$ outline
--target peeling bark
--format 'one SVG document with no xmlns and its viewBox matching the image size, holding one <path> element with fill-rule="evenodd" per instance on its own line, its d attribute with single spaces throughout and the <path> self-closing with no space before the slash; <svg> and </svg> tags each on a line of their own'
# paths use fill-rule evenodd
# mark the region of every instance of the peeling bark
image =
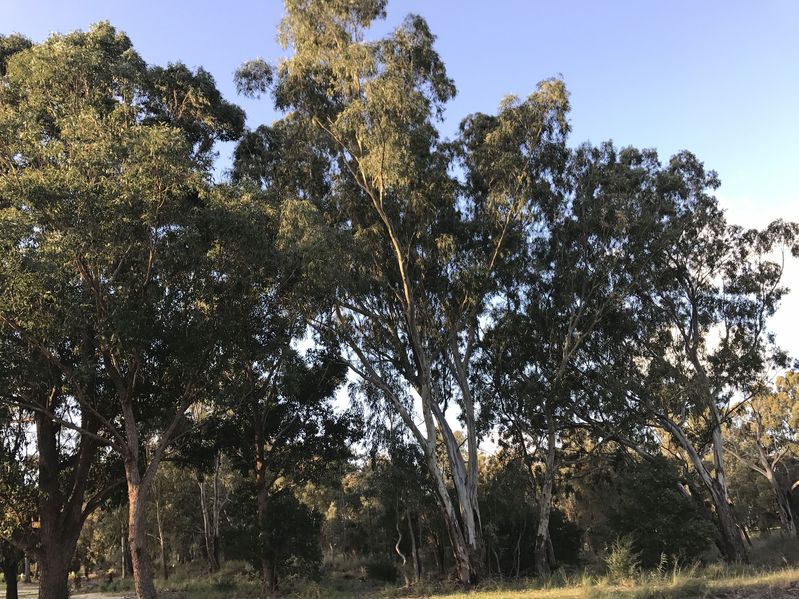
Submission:
<svg viewBox="0 0 799 599">
<path fill-rule="evenodd" d="M 137 466 L 131 468 L 127 462 L 125 467 L 128 472 L 128 496 L 129 506 L 128 529 L 128 543 L 130 550 L 132 565 L 132 570 L 137 599 L 156 599 L 157 595 L 155 587 L 152 566 L 146 545 L 146 535 L 145 502 L 146 490 L 140 482 Z"/>
</svg>

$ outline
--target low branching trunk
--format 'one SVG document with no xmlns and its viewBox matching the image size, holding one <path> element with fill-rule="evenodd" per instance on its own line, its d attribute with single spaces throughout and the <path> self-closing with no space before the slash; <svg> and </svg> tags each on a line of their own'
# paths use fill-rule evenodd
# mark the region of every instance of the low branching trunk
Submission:
<svg viewBox="0 0 799 599">
<path fill-rule="evenodd" d="M 482 564 L 476 562 L 476 551 L 471 551 L 457 512 L 450 496 L 435 454 L 428 456 L 427 461 L 429 470 L 434 476 L 436 496 L 450 540 L 456 569 L 456 574 L 460 583 L 464 585 L 474 585 L 479 581 Z"/>
<path fill-rule="evenodd" d="M 714 472 L 712 475 L 691 441 L 679 425 L 665 417 L 661 417 L 661 422 L 666 430 L 671 433 L 689 457 L 690 461 L 710 496 L 714 507 L 719 535 L 718 545 L 725 560 L 729 562 L 748 562 L 749 556 L 728 495 L 723 457 L 722 432 L 719 418 L 714 418 L 711 442 Z M 714 405 L 712 413 L 717 415 Z"/>
<path fill-rule="evenodd" d="M 183 421 L 185 413 L 193 402 L 192 394 L 187 390 L 170 423 L 163 432 L 150 456 L 149 462 L 142 468 L 139 462 L 139 451 L 140 443 L 139 428 L 134 411 L 131 390 L 133 383 L 123 384 L 120 375 L 117 371 L 119 401 L 121 405 L 125 432 L 123 452 L 128 496 L 128 546 L 130 551 L 131 565 L 137 599 L 156 599 L 157 595 L 154 580 L 154 573 L 146 542 L 147 525 L 146 518 L 146 499 L 152 488 L 161 462 L 173 438 L 178 427 Z"/>
<path fill-rule="evenodd" d="M 433 448 L 428 446 L 428 467 L 436 482 L 436 489 L 448 529 L 455 559 L 459 582 L 467 586 L 474 586 L 482 579 L 484 564 L 484 549 L 477 496 L 476 447 L 470 443 L 469 463 L 465 463 L 460 446 L 443 414 L 434 400 L 430 399 L 447 453 L 451 479 L 455 492 L 456 503 L 454 505 L 444 480 L 444 476 Z M 428 430 L 428 439 L 435 439 L 436 431 L 429 425 Z"/>
<path fill-rule="evenodd" d="M 39 599 L 68 599 L 68 568 L 73 556 L 87 512 L 83 506 L 84 495 L 96 447 L 95 442 L 85 436 L 81 438 L 77 464 L 71 472 L 71 477 L 75 482 L 71 493 L 66 499 L 61 489 L 63 472 L 56 440 L 58 436 L 57 426 L 45 415 L 39 413 L 36 417 L 40 497 L 39 506 L 40 525 L 36 553 L 39 575 Z M 96 422 L 84 415 L 83 420 L 85 429 L 93 433 L 97 430 Z M 50 400 L 56 401 L 54 393 Z M 52 410 L 54 404 L 47 407 Z"/>
</svg>

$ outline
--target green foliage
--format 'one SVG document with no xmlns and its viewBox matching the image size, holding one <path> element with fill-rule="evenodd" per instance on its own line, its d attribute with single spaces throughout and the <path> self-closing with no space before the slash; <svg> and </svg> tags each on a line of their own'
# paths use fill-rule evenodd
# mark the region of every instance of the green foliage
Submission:
<svg viewBox="0 0 799 599">
<path fill-rule="evenodd" d="M 0 35 L 0 76 L 6 75 L 8 60 L 16 53 L 28 49 L 32 46 L 32 42 L 28 39 L 18 34 L 12 34 L 10 35 Z"/>
<path fill-rule="evenodd" d="M 766 326 L 784 294 L 779 253 L 797 253 L 797 225 L 778 221 L 759 231 L 729 225 L 714 195 L 719 178 L 687 151 L 662 164 L 654 150 L 567 144 L 569 93 L 560 78 L 541 81 L 527 97 L 506 97 L 493 114 L 471 114 L 448 141 L 439 134 L 444 110 L 456 92 L 425 19 L 413 14 L 379 37 L 387 0 L 286 0 L 279 38 L 289 55 L 276 66 L 260 59 L 245 62 L 236 75 L 238 90 L 249 96 L 269 95 L 282 117 L 245 133 L 243 111 L 223 97 L 209 71 L 183 64 L 147 65 L 128 37 L 106 22 L 35 44 L 18 34 L 0 38 L 0 551 L 18 560 L 13 542 L 38 552 L 64 530 L 57 552 L 70 549 L 86 520 L 73 565 L 110 569 L 127 534 L 121 482 L 123 471 L 160 521 L 140 528 L 145 553 L 163 532 L 164 562 L 201 553 L 210 530 L 196 493 L 214 462 L 224 553 L 286 576 L 321 578 L 322 543 L 331 560 L 357 560 L 370 578 L 395 583 L 402 555 L 443 577 L 453 564 L 462 583 L 475 583 L 486 568 L 500 577 L 542 571 L 538 530 L 548 531 L 557 561 L 576 564 L 584 538 L 591 546 L 611 544 L 605 559 L 609 583 L 636 581 L 665 592 L 666 566 L 697 560 L 714 539 L 728 559 L 746 558 L 734 518 L 762 531 L 774 521 L 763 488 L 742 466 L 765 475 L 779 500 L 784 527 L 796 473 L 799 375 L 788 371 L 768 393 L 763 373 L 788 363 Z M 198 596 L 228 596 L 253 581 L 215 577 L 194 587 L 187 567 L 182 589 Z M 215 143 L 238 140 L 229 182 L 213 183 Z M 333 402 L 350 369 L 353 410 L 342 414 Z M 487 459 L 477 447 L 498 426 L 502 450 Z M 725 471 L 724 452 L 737 454 L 741 464 Z M 37 514 L 50 528 L 37 533 L 28 525 Z M 752 395 L 750 405 L 733 406 L 734 398 Z"/>
<path fill-rule="evenodd" d="M 399 577 L 398 569 L 395 563 L 386 560 L 373 559 L 366 561 L 365 568 L 366 575 L 371 579 L 386 582 L 396 582 Z"/>
<path fill-rule="evenodd" d="M 243 179 L 268 185 L 271 193 L 298 194 L 317 210 L 321 218 L 304 220 L 321 231 L 310 238 L 326 240 L 328 273 L 320 275 L 312 268 L 312 279 L 331 282 L 332 307 L 325 304 L 312 318 L 314 329 L 342 344 L 347 362 L 360 376 L 367 410 L 389 419 L 398 418 L 422 454 L 460 563 L 460 576 L 474 580 L 479 575 L 475 557 L 482 552 L 479 526 L 476 401 L 471 388 L 472 363 L 486 306 L 500 293 L 498 279 L 519 252 L 527 217 L 536 211 L 540 191 L 566 143 L 568 101 L 565 87 L 560 80 L 543 81 L 527 99 L 503 101 L 496 116 L 475 115 L 465 120 L 455 141 L 441 142 L 436 125 L 456 90 L 434 45 L 434 37 L 424 19 L 413 14 L 387 35 L 370 41 L 367 34 L 374 21 L 385 16 L 385 1 L 324 2 L 287 1 L 279 38 L 293 53 L 274 70 L 257 61 L 246 63 L 237 76 L 241 90 L 257 94 L 271 86 L 275 106 L 287 114 L 277 125 L 247 137 L 236 160 Z M 463 454 L 446 414 L 449 405 L 458 406 L 466 442 Z M 306 170 L 300 182 L 289 170 L 275 168 L 278 148 Z M 440 436 L 444 445 L 443 460 L 433 459 Z M 446 483 L 451 482 L 456 493 L 449 495 Z"/>
<path fill-rule="evenodd" d="M 652 462 L 628 462 L 612 483 L 618 492 L 617 499 L 607 506 L 611 534 L 618 535 L 634 551 L 642 566 L 649 568 L 658 566 L 663 555 L 674 561 L 689 563 L 699 558 L 711 546 L 714 533 L 713 525 L 702 516 L 695 501 L 681 492 L 679 488 L 682 484 L 671 465 L 664 460 Z"/>
<path fill-rule="evenodd" d="M 517 571 L 522 575 L 535 573 L 533 550 L 535 545 L 540 509 L 530 492 L 531 486 L 529 473 L 521 460 L 508 459 L 507 455 L 500 453 L 487 459 L 480 498 L 490 571 L 500 570 L 497 574 L 514 577 Z M 559 562 L 566 564 L 576 564 L 582 540 L 582 533 L 573 522 L 569 521 L 558 508 L 554 507 L 550 516 L 549 529 L 554 552 Z"/>
<path fill-rule="evenodd" d="M 619 537 L 610 545 L 605 559 L 605 563 L 608 577 L 611 582 L 628 582 L 634 579 L 639 571 L 640 565 L 640 554 L 634 550 L 634 543 L 632 537 Z"/>
<path fill-rule="evenodd" d="M 244 484 L 231 498 L 227 512 L 231 524 L 225 532 L 224 541 L 227 556 L 232 559 L 247 560 L 256 569 L 260 569 L 260 559 L 259 542 L 264 542 L 281 575 L 297 574 L 311 579 L 318 576 L 322 558 L 320 539 L 322 515 L 309 509 L 289 491 L 276 493 L 269 499 L 267 529 L 259 532 L 256 503 L 252 487 Z"/>
</svg>

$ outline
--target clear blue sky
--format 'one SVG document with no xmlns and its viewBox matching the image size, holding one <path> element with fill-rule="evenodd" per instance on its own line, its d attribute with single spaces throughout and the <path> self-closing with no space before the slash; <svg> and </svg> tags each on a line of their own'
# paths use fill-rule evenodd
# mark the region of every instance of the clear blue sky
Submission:
<svg viewBox="0 0 799 599">
<path fill-rule="evenodd" d="M 658 148 L 664 156 L 684 147 L 690 149 L 722 175 L 722 196 L 741 201 L 757 198 L 764 203 L 799 201 L 795 183 L 799 153 L 799 3 L 793 0 L 757 1 L 646 1 L 422 0 L 389 0 L 387 26 L 397 24 L 408 11 L 423 14 L 438 37 L 437 47 L 460 91 L 449 111 L 448 131 L 469 111 L 492 111 L 505 93 L 526 95 L 540 79 L 562 73 L 572 95 L 573 141 L 614 139 L 618 143 Z M 0 32 L 18 31 L 40 41 L 53 31 L 66 32 L 105 18 L 128 33 L 146 61 L 156 63 L 179 60 L 209 69 L 230 98 L 234 97 L 231 74 L 243 60 L 259 55 L 272 61 L 283 53 L 274 40 L 283 5 L 279 0 L 229 0 L 225 2 L 174 0 L 107 1 L 95 0 L 0 0 Z M 247 110 L 251 126 L 274 118 L 266 104 L 238 100 Z"/>
<path fill-rule="evenodd" d="M 572 142 L 613 140 L 618 144 L 657 148 L 663 157 L 687 147 L 719 173 L 723 184 L 718 194 L 731 219 L 745 225 L 761 225 L 778 216 L 799 221 L 799 0 L 549 0 L 389 0 L 387 21 L 380 30 L 398 24 L 406 13 L 414 12 L 426 17 L 438 39 L 437 46 L 460 92 L 451 105 L 445 130 L 451 132 L 462 116 L 475 111 L 492 111 L 505 94 L 527 95 L 540 79 L 561 73 L 572 95 Z M 38 41 L 53 31 L 66 32 L 105 19 L 128 33 L 138 51 L 151 64 L 181 60 L 192 66 L 202 65 L 212 72 L 229 99 L 235 98 L 231 74 L 243 60 L 257 56 L 273 61 L 283 54 L 274 38 L 283 7 L 281 0 L 230 0 L 223 2 L 176 0 L 103 1 L 99 0 L 0 0 L 0 33 L 20 32 Z M 780 321 L 793 330 L 791 314 L 799 311 L 799 270 L 792 266 L 788 281 L 797 291 L 780 313 Z M 274 119 L 267 102 L 238 101 L 247 111 L 250 127 Z M 799 334 L 782 341 L 799 354 Z"/>
</svg>

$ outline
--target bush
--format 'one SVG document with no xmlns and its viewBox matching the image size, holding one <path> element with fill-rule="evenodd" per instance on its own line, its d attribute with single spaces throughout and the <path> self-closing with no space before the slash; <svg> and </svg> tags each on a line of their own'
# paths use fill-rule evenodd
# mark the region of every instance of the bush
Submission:
<svg viewBox="0 0 799 599">
<path fill-rule="evenodd" d="M 481 488 L 481 514 L 487 551 L 491 558 L 489 563 L 492 570 L 499 569 L 503 575 L 515 575 L 517 566 L 520 574 L 532 574 L 534 570 L 534 549 L 536 540 L 539 508 L 529 496 L 519 494 L 520 489 L 530 490 L 530 473 L 519 459 L 505 462 L 498 459 L 492 463 Z M 549 530 L 556 560 L 562 564 L 577 564 L 583 534 L 577 525 L 567 519 L 554 504 L 550 512 Z"/>
<path fill-rule="evenodd" d="M 631 540 L 633 549 L 640 557 L 641 566 L 653 568 L 658 566 L 664 554 L 683 563 L 696 561 L 710 546 L 714 531 L 713 525 L 702 516 L 695 501 L 681 493 L 678 487 L 679 481 L 672 466 L 664 460 L 655 462 L 636 463 L 621 472 L 615 482 L 620 496 L 609 510 L 608 522 L 611 534 Z"/>
<path fill-rule="evenodd" d="M 634 542 L 630 536 L 617 538 L 610 547 L 605 558 L 605 563 L 609 580 L 613 582 L 624 582 L 634 579 L 640 568 L 640 554 L 634 550 Z"/>
<path fill-rule="evenodd" d="M 377 580 L 383 582 L 396 582 L 399 576 L 398 570 L 395 564 L 386 560 L 371 560 L 366 562 L 365 566 L 366 574 L 370 579 Z"/>
<path fill-rule="evenodd" d="M 318 577 L 322 559 L 320 540 L 322 516 L 303 504 L 289 491 L 281 491 L 270 498 L 268 524 L 265 538 L 269 544 L 269 551 L 274 555 L 280 577 L 299 573 L 308 579 Z M 230 527 L 223 536 L 225 554 L 230 558 L 249 561 L 255 570 L 260 570 L 258 540 L 262 538 L 257 526 L 257 502 L 251 485 L 245 485 L 236 492 L 231 499 L 230 516 Z"/>
</svg>

